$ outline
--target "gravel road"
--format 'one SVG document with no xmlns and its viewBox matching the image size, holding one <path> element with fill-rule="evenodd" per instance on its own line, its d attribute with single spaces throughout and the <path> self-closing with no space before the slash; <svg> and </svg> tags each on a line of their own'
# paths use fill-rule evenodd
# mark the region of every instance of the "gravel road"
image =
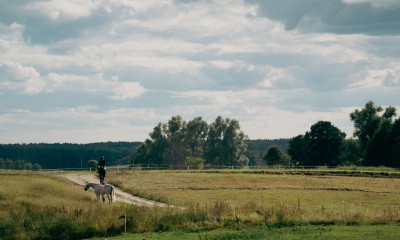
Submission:
<svg viewBox="0 0 400 240">
<path fill-rule="evenodd" d="M 115 186 L 116 201 L 122 202 L 139 206 L 165 207 L 171 206 L 164 203 L 162 203 L 134 196 L 128 193 L 123 191 Z M 63 174 L 59 176 L 66 178 L 71 181 L 75 183 L 83 186 L 87 184 L 86 183 L 90 182 L 97 183 L 99 182 L 98 178 L 93 174 L 92 174 L 67 173 L 69 174 Z M 95 196 L 93 193 L 93 197 L 95 198 Z M 83 187 L 82 190 L 83 192 Z"/>
</svg>

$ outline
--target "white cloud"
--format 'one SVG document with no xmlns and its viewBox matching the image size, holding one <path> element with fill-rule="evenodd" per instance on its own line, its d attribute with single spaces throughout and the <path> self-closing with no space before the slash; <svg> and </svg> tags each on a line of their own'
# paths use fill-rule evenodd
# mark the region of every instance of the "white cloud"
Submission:
<svg viewBox="0 0 400 240">
<path fill-rule="evenodd" d="M 137 97 L 144 93 L 145 91 L 145 89 L 139 84 L 141 83 L 133 82 L 121 82 L 123 83 L 119 83 L 117 87 L 114 89 L 114 93 L 112 97 L 113 99 L 120 100 L 132 99 Z"/>
<path fill-rule="evenodd" d="M 334 125 L 338 127 L 347 134 L 347 138 L 352 135 L 352 130 L 351 123 L 348 117 L 351 111 L 355 109 L 340 109 L 330 112 L 317 112 L 313 111 L 299 112 L 294 112 L 277 108 L 272 106 L 257 106 L 255 107 L 250 107 L 245 109 L 245 115 L 239 117 L 242 128 L 252 139 L 263 139 L 270 138 L 268 139 L 281 138 L 290 138 L 310 130 L 311 125 L 312 125 L 319 121 L 330 121 Z M 259 129 L 264 129 L 264 131 L 259 131 Z"/>
<path fill-rule="evenodd" d="M 391 88 L 395 88 L 400 86 L 400 68 L 399 61 L 387 60 L 389 61 L 384 61 L 379 64 L 375 64 L 373 69 L 366 69 L 362 75 L 356 75 L 354 83 L 349 86 L 352 88 L 381 88 L 386 87 Z"/>
<path fill-rule="evenodd" d="M 282 69 L 273 68 L 269 70 L 268 70 L 267 74 L 264 80 L 263 81 L 259 83 L 259 86 L 267 88 L 270 88 L 277 84 L 287 85 L 285 83 L 295 82 L 295 79 L 288 70 Z"/>
<path fill-rule="evenodd" d="M 61 1 L 10 1 L 8 9 L 0 8 L 0 101 L 1 141 L 23 142 L 52 141 L 143 140 L 156 124 L 167 120 L 173 115 L 181 114 L 186 120 L 200 115 L 212 122 L 218 115 L 238 119 L 250 138 L 290 137 L 305 131 L 318 120 L 329 120 L 348 133 L 351 128 L 348 117 L 349 111 L 372 100 L 381 105 L 400 105 L 397 95 L 400 87 L 400 49 L 395 29 L 385 23 L 384 13 L 393 11 L 380 6 L 395 6 L 393 1 L 307 1 L 294 7 L 284 0 L 280 1 L 234 1 L 111 0 Z M 368 30 L 380 30 L 382 22 L 392 34 L 385 36 L 368 34 Z M 370 19 L 372 24 L 358 25 L 357 19 Z M 371 8 L 378 16 L 369 16 Z"/>
<path fill-rule="evenodd" d="M 128 141 L 141 140 L 147 137 L 150 129 L 159 122 L 160 116 L 154 110 L 141 108 L 127 108 L 113 109 L 109 111 L 99 111 L 99 106 L 89 105 L 73 108 L 61 109 L 57 111 L 46 111 L 36 112 L 24 109 L 12 109 L 7 113 L 3 113 L 0 118 L 0 123 L 4 126 L 12 127 L 12 129 L 1 129 L 0 142 L 24 143 L 35 142 L 70 142 L 87 143 L 101 141 Z"/>
<path fill-rule="evenodd" d="M 4 61 L 0 66 L 4 65 L 8 73 L 9 79 L 7 80 L 9 88 L 14 89 L 19 89 L 28 94 L 37 94 L 46 90 L 46 83 L 40 74 L 34 67 L 26 67 L 17 62 L 17 63 L 9 61 Z"/>
<path fill-rule="evenodd" d="M 188 91 L 181 93 L 177 93 L 176 96 L 177 97 L 185 99 L 194 99 L 201 103 L 208 105 L 220 106 L 228 106 L 240 103 L 242 102 L 242 99 L 234 92 L 229 90 L 227 91 L 219 91 L 201 90 L 198 90 L 194 91 Z"/>
<path fill-rule="evenodd" d="M 51 0 L 47 1 L 35 1 L 30 3 L 25 7 L 29 10 L 38 11 L 53 20 L 73 20 L 79 18 L 86 17 L 90 16 L 91 12 L 97 7 L 96 1 L 92 0 Z"/>
<path fill-rule="evenodd" d="M 212 60 L 214 61 L 210 61 L 210 63 L 218 68 L 225 70 L 229 70 L 230 69 L 234 66 L 235 66 L 235 63 L 234 62 L 218 60 Z"/>
<path fill-rule="evenodd" d="M 398 7 L 400 6 L 400 2 L 397 0 L 341 0 L 345 3 L 350 4 L 357 4 L 368 3 L 372 5 L 373 7 L 378 8 L 390 9 L 394 7 Z"/>
</svg>

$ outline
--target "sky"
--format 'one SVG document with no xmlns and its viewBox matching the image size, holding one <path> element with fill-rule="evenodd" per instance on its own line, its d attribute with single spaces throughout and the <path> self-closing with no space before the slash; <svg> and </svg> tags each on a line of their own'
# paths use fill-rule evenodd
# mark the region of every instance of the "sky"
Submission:
<svg viewBox="0 0 400 240">
<path fill-rule="evenodd" d="M 318 121 L 329 121 L 351 137 L 354 127 L 348 115 L 356 109 L 360 109 L 370 100 L 382 107 L 393 106 L 400 110 L 400 1 L 396 0 L 136 0 L 0 0 L 0 143 L 86 143 L 110 141 L 144 141 L 159 122 L 166 123 L 173 116 L 179 115 L 187 122 L 199 116 L 211 124 L 218 116 L 238 120 L 244 133 L 251 139 L 290 138 L 306 132 Z"/>
</svg>

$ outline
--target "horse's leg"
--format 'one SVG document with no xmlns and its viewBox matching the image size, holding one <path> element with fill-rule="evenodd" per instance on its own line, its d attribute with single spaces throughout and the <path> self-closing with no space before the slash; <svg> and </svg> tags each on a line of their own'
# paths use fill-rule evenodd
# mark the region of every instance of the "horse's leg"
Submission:
<svg viewBox="0 0 400 240">
<path fill-rule="evenodd" d="M 102 194 L 102 198 L 103 202 L 105 202 L 105 198 L 104 194 Z"/>
<path fill-rule="evenodd" d="M 97 201 L 101 200 L 100 199 L 100 195 L 101 194 L 97 193 L 96 194 Z"/>
<path fill-rule="evenodd" d="M 112 201 L 112 198 L 111 193 L 109 194 L 107 194 L 107 197 L 108 199 L 110 205 Z"/>
</svg>

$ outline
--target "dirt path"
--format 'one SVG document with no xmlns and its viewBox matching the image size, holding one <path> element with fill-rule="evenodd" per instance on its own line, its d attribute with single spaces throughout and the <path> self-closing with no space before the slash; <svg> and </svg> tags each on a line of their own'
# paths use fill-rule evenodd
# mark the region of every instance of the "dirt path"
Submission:
<svg viewBox="0 0 400 240">
<path fill-rule="evenodd" d="M 130 204 L 141 206 L 149 206 L 166 207 L 170 206 L 166 204 L 138 197 L 132 195 L 119 189 L 120 188 L 115 187 L 116 201 L 123 202 Z M 70 174 L 63 174 L 58 176 L 64 177 L 71 181 L 75 183 L 83 186 L 87 183 L 89 182 L 93 182 L 97 183 L 99 180 L 92 174 L 90 174 L 68 173 Z"/>
</svg>

